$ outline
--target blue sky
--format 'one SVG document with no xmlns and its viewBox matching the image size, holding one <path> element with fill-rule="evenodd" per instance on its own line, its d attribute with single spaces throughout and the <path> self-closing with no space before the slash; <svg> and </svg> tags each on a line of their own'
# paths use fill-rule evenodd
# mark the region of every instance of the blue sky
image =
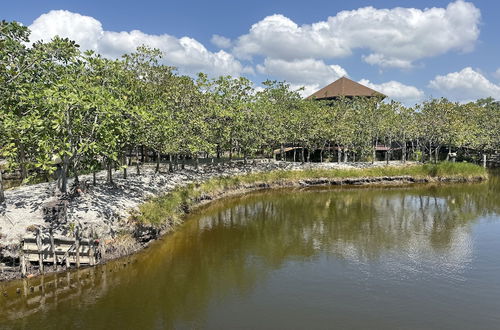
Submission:
<svg viewBox="0 0 500 330">
<path fill-rule="evenodd" d="M 165 63 L 177 66 L 181 73 L 193 74 L 201 70 L 212 75 L 228 74 L 246 76 L 258 85 L 266 79 L 286 80 L 294 87 L 305 86 L 304 96 L 345 74 L 408 105 L 431 97 L 445 96 L 452 100 L 462 102 L 488 96 L 500 99 L 500 44 L 498 40 L 500 3 L 496 1 L 325 1 L 160 1 L 45 1 L 12 1 L 0 5 L 2 19 L 19 21 L 33 29 L 32 40 L 48 40 L 55 35 L 66 36 L 76 40 L 83 48 L 93 49 L 108 57 L 119 57 L 122 53 L 131 51 L 140 44 L 147 44 L 165 51 Z"/>
</svg>

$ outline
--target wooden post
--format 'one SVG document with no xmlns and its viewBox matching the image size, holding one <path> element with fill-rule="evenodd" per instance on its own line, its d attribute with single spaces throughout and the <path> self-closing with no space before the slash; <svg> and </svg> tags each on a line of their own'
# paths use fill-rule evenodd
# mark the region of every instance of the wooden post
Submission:
<svg viewBox="0 0 500 330">
<path fill-rule="evenodd" d="M 90 266 L 94 266 L 95 265 L 94 258 L 95 253 L 94 248 L 94 232 L 93 228 L 91 228 L 89 238 L 89 264 Z"/>
<path fill-rule="evenodd" d="M 69 269 L 70 267 L 69 254 L 72 247 L 72 245 L 66 252 L 64 256 L 65 264 L 66 264 L 66 268 Z"/>
<path fill-rule="evenodd" d="M 79 268 L 80 266 L 80 235 L 78 225 L 75 232 L 75 238 L 76 256 L 76 267 Z"/>
<path fill-rule="evenodd" d="M 39 269 L 41 274 L 43 274 L 44 273 L 43 268 L 43 258 L 42 247 L 41 230 L 39 227 L 36 234 L 36 241 L 39 259 Z"/>
<path fill-rule="evenodd" d="M 94 249 L 93 240 L 90 240 L 89 243 L 89 264 L 90 266 L 94 266 L 95 265 L 94 258 Z"/>
<path fill-rule="evenodd" d="M 51 253 L 53 257 L 53 262 L 54 270 L 56 269 L 57 261 L 56 253 L 55 250 L 55 246 L 54 242 L 53 231 L 51 227 L 49 230 L 50 241 L 51 247 Z"/>
<path fill-rule="evenodd" d="M 20 268 L 22 276 L 24 279 L 26 276 L 26 271 L 27 273 L 26 264 L 26 260 L 24 255 L 23 244 L 24 246 L 23 242 L 21 246 L 20 257 Z"/>
</svg>

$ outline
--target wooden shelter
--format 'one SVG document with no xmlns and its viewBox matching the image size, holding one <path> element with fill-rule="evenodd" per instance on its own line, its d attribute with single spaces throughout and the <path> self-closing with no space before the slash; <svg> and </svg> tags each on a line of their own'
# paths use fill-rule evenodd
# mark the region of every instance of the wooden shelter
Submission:
<svg viewBox="0 0 500 330">
<path fill-rule="evenodd" d="M 334 100 L 340 97 L 346 97 L 348 98 L 359 97 L 378 98 L 383 99 L 387 96 L 363 85 L 345 77 L 343 77 L 324 87 L 313 94 L 307 97 L 308 99 L 325 100 Z"/>
</svg>

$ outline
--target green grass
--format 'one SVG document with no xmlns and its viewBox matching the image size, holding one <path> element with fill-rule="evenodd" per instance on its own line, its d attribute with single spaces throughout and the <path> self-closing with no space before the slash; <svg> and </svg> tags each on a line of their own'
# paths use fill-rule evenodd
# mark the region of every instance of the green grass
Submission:
<svg viewBox="0 0 500 330">
<path fill-rule="evenodd" d="M 408 176 L 417 179 L 459 179 L 465 181 L 475 179 L 487 179 L 487 171 L 480 166 L 468 163 L 461 163 L 443 162 L 436 164 L 429 164 L 398 167 L 377 167 L 361 169 L 314 169 L 289 171 L 279 170 L 268 172 L 254 173 L 235 176 L 224 176 L 211 179 L 204 182 L 177 188 L 169 193 L 152 199 L 139 207 L 139 212 L 134 216 L 135 220 L 147 224 L 158 226 L 168 224 L 173 226 L 181 223 L 183 215 L 203 198 L 209 196 L 215 196 L 227 191 L 243 188 L 255 187 L 259 184 L 283 184 L 292 183 L 307 179 L 316 179 L 320 178 L 329 179 L 362 178 Z"/>
</svg>

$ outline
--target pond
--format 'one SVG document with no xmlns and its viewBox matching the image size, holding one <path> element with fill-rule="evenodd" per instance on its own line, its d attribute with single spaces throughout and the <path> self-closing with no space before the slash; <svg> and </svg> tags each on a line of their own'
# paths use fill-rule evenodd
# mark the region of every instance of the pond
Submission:
<svg viewBox="0 0 500 330">
<path fill-rule="evenodd" d="M 489 182 L 477 184 L 427 185 L 400 187 L 351 187 L 320 189 L 297 189 L 264 191 L 216 202 L 193 213 L 181 228 L 136 255 L 94 268 L 1 284 L 0 309 L 0 328 L 4 329 L 190 329 L 194 328 L 221 329 L 269 329 L 394 328 L 485 329 L 498 328 L 500 321 L 500 184 L 499 176 L 493 176 Z"/>
</svg>

